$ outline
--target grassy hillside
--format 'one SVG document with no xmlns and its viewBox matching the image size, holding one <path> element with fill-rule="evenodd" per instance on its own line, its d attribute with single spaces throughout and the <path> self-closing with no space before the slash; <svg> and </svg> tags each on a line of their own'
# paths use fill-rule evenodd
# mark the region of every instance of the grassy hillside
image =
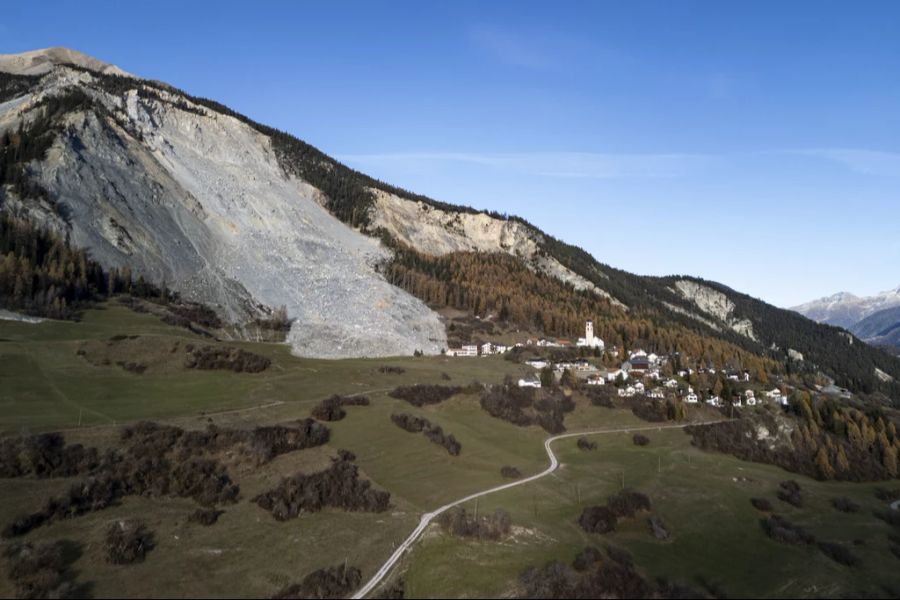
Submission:
<svg viewBox="0 0 900 600">
<path fill-rule="evenodd" d="M 346 419 L 327 423 L 332 435 L 328 445 L 284 454 L 260 467 L 228 461 L 228 473 L 241 489 L 241 496 L 212 527 L 187 522 L 197 505 L 185 498 L 129 496 L 113 507 L 38 527 L 23 538 L 28 541 L 71 539 L 77 577 L 96 596 L 268 596 L 312 570 L 345 562 L 360 568 L 367 579 L 414 526 L 422 512 L 501 482 L 500 466 L 516 466 L 525 476 L 543 470 L 547 460 L 541 445 L 547 434 L 537 427 L 518 427 L 489 416 L 479 406 L 477 395 L 463 393 L 439 404 L 417 408 L 387 395 L 394 386 L 428 382 L 464 386 L 474 379 L 491 384 L 526 368 L 499 358 L 417 358 L 327 361 L 294 358 L 281 345 L 214 342 L 112 303 L 85 313 L 81 322 L 48 321 L 37 325 L 0 321 L 1 427 L 8 439 L 26 431 L 64 430 L 67 442 L 116 448 L 122 423 L 151 418 L 187 429 L 248 427 L 292 422 L 307 417 L 321 399 L 333 393 L 366 392 L 372 404 L 348 407 Z M 889 526 L 871 515 L 884 507 L 869 484 L 819 483 L 799 476 L 805 506 L 796 509 L 774 498 L 778 483 L 792 476 L 780 469 L 696 450 L 682 431 L 649 431 L 650 446 L 636 447 L 627 433 L 595 435 L 596 451 L 579 451 L 573 438 L 555 446 L 563 466 L 549 478 L 480 500 L 480 513 L 502 507 L 512 514 L 513 534 L 496 542 L 462 541 L 433 525 L 393 576 L 405 578 L 407 597 L 466 597 L 514 593 L 519 572 L 555 558 L 569 562 L 585 544 L 611 544 L 629 550 L 645 578 L 663 577 L 699 588 L 703 580 L 731 595 L 831 597 L 847 594 L 887 597 L 900 586 L 888 540 Z M 391 509 L 384 513 L 350 513 L 330 508 L 279 523 L 249 499 L 277 484 L 281 477 L 325 468 L 339 448 L 353 451 L 362 474 L 391 495 Z M 575 522 L 583 507 L 600 503 L 621 487 L 623 472 L 626 485 L 646 493 L 674 536 L 665 543 L 650 537 L 644 514 L 604 536 L 584 533 Z M 853 549 L 863 562 L 857 568 L 839 566 L 813 547 L 786 546 L 765 538 L 750 496 L 769 497 L 777 511 L 829 541 L 865 540 Z M 175 344 L 237 346 L 271 359 L 272 365 L 261 373 L 187 370 L 169 356 Z M 129 566 L 110 565 L 104 558 L 103 531 L 118 519 L 142 517 L 155 534 L 157 545 L 142 563 Z M 39 479 L 3 479 L 0 524 L 33 509 L 81 478 Z M 598 407 L 576 394 L 574 411 L 564 419 L 568 431 L 648 427 L 629 411 Z M 421 435 L 407 433 L 390 422 L 395 411 L 425 417 L 461 441 L 462 452 L 456 458 Z M 143 360 L 148 368 L 140 375 L 115 364 L 94 364 L 108 349 L 118 352 L 124 362 Z M 863 507 L 857 514 L 838 513 L 828 504 L 834 496 L 848 496 Z M 0 566 L 0 597 L 15 594 L 4 562 Z M 382 365 L 403 368 L 403 373 L 381 372 Z M 700 409 L 693 418 L 716 416 Z"/>
</svg>

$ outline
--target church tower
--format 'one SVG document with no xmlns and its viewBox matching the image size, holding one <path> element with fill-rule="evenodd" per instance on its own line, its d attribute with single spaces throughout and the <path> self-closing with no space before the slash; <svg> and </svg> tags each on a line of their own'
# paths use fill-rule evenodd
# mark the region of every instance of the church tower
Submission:
<svg viewBox="0 0 900 600">
<path fill-rule="evenodd" d="M 594 339 L 593 324 L 592 320 L 587 320 L 585 326 L 585 336 L 586 346 L 591 347 L 594 345 Z"/>
</svg>

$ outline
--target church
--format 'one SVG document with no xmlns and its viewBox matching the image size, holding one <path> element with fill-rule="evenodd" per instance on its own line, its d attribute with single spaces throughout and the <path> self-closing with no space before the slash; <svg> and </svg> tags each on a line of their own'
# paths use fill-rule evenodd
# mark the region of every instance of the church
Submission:
<svg viewBox="0 0 900 600">
<path fill-rule="evenodd" d="M 594 336 L 592 320 L 587 320 L 585 326 L 585 337 L 579 338 L 576 345 L 580 347 L 598 348 L 602 351 L 604 349 L 605 345 L 602 339 Z"/>
</svg>

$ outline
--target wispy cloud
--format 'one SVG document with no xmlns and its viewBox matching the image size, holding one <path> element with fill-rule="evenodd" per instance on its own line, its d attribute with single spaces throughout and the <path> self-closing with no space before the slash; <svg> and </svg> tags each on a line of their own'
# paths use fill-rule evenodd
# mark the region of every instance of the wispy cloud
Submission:
<svg viewBox="0 0 900 600">
<path fill-rule="evenodd" d="M 784 152 L 829 160 L 837 163 L 857 173 L 865 175 L 894 177 L 900 175 L 900 153 L 887 152 L 854 148 L 816 148 L 812 149 L 790 150 Z"/>
<path fill-rule="evenodd" d="M 511 33 L 507 31 L 479 26 L 469 29 L 469 38 L 475 46 L 485 51 L 496 59 L 506 64 L 533 69 L 546 69 L 557 65 L 557 60 L 546 47 L 542 48 L 534 37 Z"/>
<path fill-rule="evenodd" d="M 399 164 L 436 166 L 458 163 L 474 164 L 495 169 L 548 177 L 611 179 L 616 178 L 666 178 L 686 176 L 703 170 L 719 160 L 717 156 L 698 154 L 627 154 L 563 152 L 490 153 L 411 152 L 409 153 L 361 154 L 343 155 L 339 157 L 342 161 L 357 165 L 372 166 L 386 166 Z"/>
</svg>

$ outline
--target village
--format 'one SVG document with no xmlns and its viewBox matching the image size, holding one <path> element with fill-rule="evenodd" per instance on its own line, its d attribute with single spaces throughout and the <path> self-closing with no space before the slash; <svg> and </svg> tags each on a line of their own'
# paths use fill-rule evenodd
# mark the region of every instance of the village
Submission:
<svg viewBox="0 0 900 600">
<path fill-rule="evenodd" d="M 663 356 L 640 349 L 621 351 L 614 347 L 607 348 L 603 340 L 594 335 L 593 321 L 589 320 L 585 322 L 585 335 L 574 343 L 569 340 L 530 339 L 510 345 L 488 342 L 466 345 L 445 351 L 447 356 L 460 357 L 481 357 L 508 353 L 517 348 L 554 348 L 585 349 L 595 357 L 605 356 L 607 363 L 621 357 L 628 357 L 616 367 L 604 366 L 584 356 L 556 361 L 546 358 L 530 358 L 523 362 L 536 370 L 535 375 L 517 380 L 519 387 L 538 388 L 561 381 L 567 371 L 580 383 L 587 386 L 615 386 L 618 396 L 627 398 L 641 396 L 653 399 L 678 399 L 687 404 L 705 403 L 714 407 L 732 406 L 739 407 L 746 406 L 751 407 L 768 403 L 781 406 L 788 406 L 788 391 L 772 385 L 769 390 L 747 370 L 723 369 L 718 371 L 711 366 L 683 367 L 673 370 L 672 364 L 678 356 Z M 715 391 L 713 382 L 728 380 L 728 394 Z"/>
</svg>

